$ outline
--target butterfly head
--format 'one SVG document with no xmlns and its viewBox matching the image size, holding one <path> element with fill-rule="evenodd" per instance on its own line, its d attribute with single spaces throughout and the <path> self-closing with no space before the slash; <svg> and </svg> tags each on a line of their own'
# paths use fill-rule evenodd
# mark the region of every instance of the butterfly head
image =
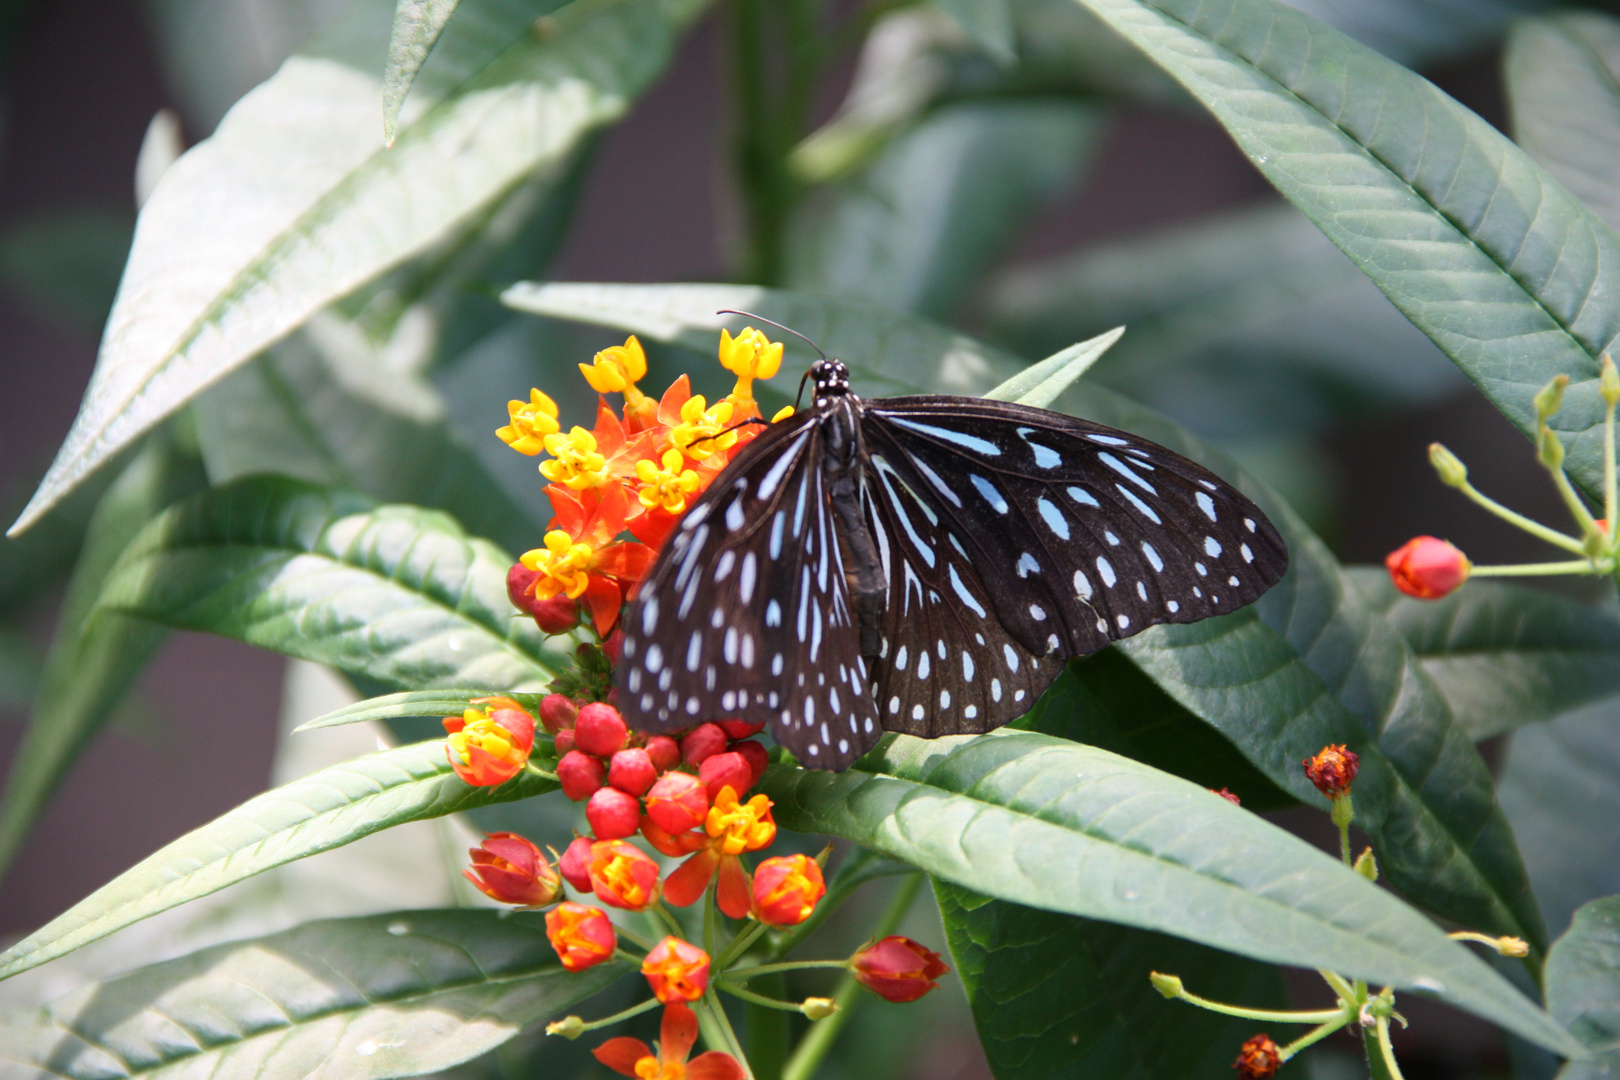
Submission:
<svg viewBox="0 0 1620 1080">
<path fill-rule="evenodd" d="M 810 366 L 809 375 L 814 385 L 814 399 L 818 402 L 831 398 L 847 396 L 850 392 L 849 370 L 843 362 L 835 358 L 818 360 Z"/>
</svg>

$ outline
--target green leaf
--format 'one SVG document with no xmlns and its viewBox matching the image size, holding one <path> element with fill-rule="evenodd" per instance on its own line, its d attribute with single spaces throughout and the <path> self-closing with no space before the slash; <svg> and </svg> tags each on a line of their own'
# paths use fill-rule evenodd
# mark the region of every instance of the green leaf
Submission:
<svg viewBox="0 0 1620 1080">
<path fill-rule="evenodd" d="M 1570 930 L 1553 945 L 1546 968 L 1546 991 L 1549 1011 L 1595 1054 L 1588 1060 L 1569 1063 L 1559 1074 L 1559 1080 L 1600 1080 L 1620 1073 L 1620 896 L 1613 896 L 1588 903 L 1578 910 Z"/>
<path fill-rule="evenodd" d="M 405 692 L 369 698 L 325 714 L 301 724 L 293 731 L 303 732 L 375 720 L 410 717 L 454 716 L 465 710 L 472 700 L 489 695 L 491 691 L 444 689 Z"/>
<path fill-rule="evenodd" d="M 75 332 L 91 335 L 99 334 L 111 308 L 120 273 L 130 248 L 133 223 L 127 211 L 90 208 L 60 211 L 15 225 L 0 237 L 0 281 L 35 308 L 47 312 Z"/>
<path fill-rule="evenodd" d="M 1031 366 L 987 392 L 984 397 L 995 400 L 1009 401 L 1037 407 L 1047 407 L 1071 385 L 1083 376 L 1124 334 L 1125 327 L 1117 327 L 1089 340 L 1074 344 Z"/>
<path fill-rule="evenodd" d="M 364 497 L 274 477 L 252 477 L 201 494 L 169 510 L 134 539 L 109 576 L 98 606 L 176 628 L 214 633 L 407 688 L 483 686 L 504 690 L 539 689 L 565 659 L 551 652 L 531 620 L 516 617 L 505 592 L 505 575 L 513 560 L 486 541 L 468 537 L 445 515 L 406 506 L 377 507 Z"/>
<path fill-rule="evenodd" d="M 102 498 L 90 522 L 80 560 L 69 583 L 51 650 L 45 661 L 28 726 L 9 770 L 0 809 L 0 873 L 9 866 L 48 799 L 167 637 L 161 627 L 113 614 L 95 617 L 94 605 L 107 576 L 131 537 L 170 504 L 203 486 L 205 481 L 196 455 L 178 447 L 167 430 L 154 433 Z"/>
<path fill-rule="evenodd" d="M 762 782 L 780 824 L 791 830 L 839 835 L 957 885 L 1026 906 L 1167 933 L 1272 963 L 1337 970 L 1344 975 L 1426 992 L 1559 1052 L 1573 1051 L 1570 1036 L 1480 960 L 1449 939 L 1422 915 L 1325 854 L 1203 788 L 1105 751 L 1032 733 L 1005 730 L 985 736 L 922 740 L 899 735 L 863 759 L 858 770 L 836 774 L 774 766 Z"/>
<path fill-rule="evenodd" d="M 802 292 L 853 297 L 866 302 L 941 319 L 954 312 L 965 293 L 1040 208 L 1073 185 L 1091 157 L 1101 125 L 1101 110 L 1078 102 L 1047 99 L 966 102 L 940 108 L 888 144 L 866 170 L 806 201 L 793 222 L 787 285 Z"/>
<path fill-rule="evenodd" d="M 383 134 L 386 145 L 393 145 L 400 112 L 416 76 L 461 0 L 397 0 L 383 83 Z"/>
<path fill-rule="evenodd" d="M 1010 63 L 1016 59 L 1013 20 L 1010 0 L 935 0 L 936 4 L 950 15 L 970 37 L 1001 63 Z"/>
<path fill-rule="evenodd" d="M 470 72 L 446 58 L 448 90 L 403 127 L 395 146 L 385 149 L 377 137 L 378 75 L 317 54 L 296 57 L 234 108 L 211 138 L 188 152 L 164 176 L 142 212 L 134 246 L 85 404 L 56 461 L 14 529 L 25 527 L 98 465 L 215 380 L 292 331 L 319 310 L 412 256 L 455 235 L 460 226 L 536 175 L 561 176 L 587 133 L 617 118 L 666 63 L 679 31 L 700 7 L 702 0 L 627 0 L 613 5 L 572 7 L 572 16 L 514 30 L 509 49 Z M 412 97 L 430 89 L 420 78 Z"/>
<path fill-rule="evenodd" d="M 1519 22 L 1509 35 L 1503 59 L 1504 80 L 1514 137 L 1527 153 L 1613 227 L 1620 227 L 1620 196 L 1612 182 L 1620 163 L 1620 23 L 1613 16 L 1590 11 L 1565 11 Z"/>
<path fill-rule="evenodd" d="M 1512 735 L 1498 785 L 1499 799 L 1519 839 L 1547 924 L 1555 933 L 1567 926 L 1576 908 L 1595 898 L 1620 893 L 1620 832 L 1614 825 L 1620 818 L 1620 699 L 1614 699 L 1559 717 L 1544 724 L 1521 728 Z"/>
<path fill-rule="evenodd" d="M 954 885 L 934 883 L 956 971 L 971 1004 L 982 1047 L 995 1075 L 1023 1080 L 1084 1076 L 1129 1076 L 1143 1080 L 1184 1080 L 1189 1077 L 1220 1075 L 1256 1024 L 1252 1021 L 1230 1018 L 1163 998 L 1148 982 L 1150 970 L 1178 974 L 1197 994 L 1254 1008 L 1288 1008 L 1279 970 L 1170 936 L 995 901 Z"/>
<path fill-rule="evenodd" d="M 1481 579 L 1438 601 L 1415 600 L 1398 593 L 1383 568 L 1359 567 L 1346 571 L 1359 592 L 1405 639 L 1462 727 L 1476 741 L 1525 725 L 1540 722 L 1620 692 L 1620 623 L 1611 604 L 1594 606 L 1532 588 Z"/>
<path fill-rule="evenodd" d="M 1568 472 L 1590 493 L 1602 492 L 1601 403 L 1597 388 L 1598 358 L 1620 332 L 1620 308 L 1600 299 L 1620 291 L 1620 237 L 1494 128 L 1420 77 L 1313 19 L 1271 0 L 1079 0 L 1142 49 L 1202 101 L 1267 178 L 1323 230 L 1419 328 L 1429 335 L 1519 428 L 1529 434 L 1537 423 L 1530 395 L 1557 373 L 1571 376 L 1570 394 L 1553 424 L 1569 447 Z"/>
<path fill-rule="evenodd" d="M 562 969 L 536 915 L 511 917 L 492 911 L 431 910 L 307 923 L 278 934 L 214 947 L 84 987 L 35 1012 L 0 1018 L 0 1036 L 8 1077 L 74 1080 L 177 1075 L 251 1075 L 262 1080 L 378 1080 L 444 1070 L 501 1044 L 526 1027 L 569 1009 L 625 973 L 618 963 L 575 974 Z"/>
<path fill-rule="evenodd" d="M 449 765 L 444 741 L 431 741 L 384 751 L 322 770 L 256 797 L 160 849 L 0 955 L 0 979 L 28 970 L 134 923 L 277 866 L 348 843 L 394 825 L 521 799 L 556 789 L 556 784 L 526 772 L 496 787 L 473 787 L 457 777 Z"/>
</svg>

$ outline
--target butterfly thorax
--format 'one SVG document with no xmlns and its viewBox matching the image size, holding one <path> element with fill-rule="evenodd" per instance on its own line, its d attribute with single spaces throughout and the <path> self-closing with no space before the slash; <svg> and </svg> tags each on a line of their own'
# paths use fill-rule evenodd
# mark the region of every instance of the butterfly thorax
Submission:
<svg viewBox="0 0 1620 1080">
<path fill-rule="evenodd" d="M 869 671 L 875 666 L 881 646 L 881 624 L 886 605 L 888 582 L 862 508 L 865 479 L 865 454 L 860 435 L 861 399 L 850 392 L 847 367 L 836 359 L 815 362 L 810 371 L 815 383 L 816 422 L 820 425 L 825 448 L 822 470 L 828 498 L 838 524 L 838 539 L 844 551 L 843 565 L 860 635 L 860 651 Z"/>
</svg>

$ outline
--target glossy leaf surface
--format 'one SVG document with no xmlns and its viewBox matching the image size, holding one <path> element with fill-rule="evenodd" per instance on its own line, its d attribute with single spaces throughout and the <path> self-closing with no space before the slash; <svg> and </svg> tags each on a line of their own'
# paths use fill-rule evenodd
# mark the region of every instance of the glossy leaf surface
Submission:
<svg viewBox="0 0 1620 1080">
<path fill-rule="evenodd" d="M 1594 1053 L 1588 1060 L 1571 1062 L 1559 1074 L 1560 1080 L 1600 1080 L 1620 1073 L 1620 897 L 1613 896 L 1589 903 L 1577 911 L 1570 931 L 1557 941 L 1549 956 L 1546 973 L 1548 1008 L 1562 1023 Z"/>
</svg>

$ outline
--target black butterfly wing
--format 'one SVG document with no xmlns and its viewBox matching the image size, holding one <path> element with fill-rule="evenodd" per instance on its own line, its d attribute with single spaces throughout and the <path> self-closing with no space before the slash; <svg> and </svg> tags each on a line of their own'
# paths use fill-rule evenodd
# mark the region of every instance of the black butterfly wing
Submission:
<svg viewBox="0 0 1620 1080">
<path fill-rule="evenodd" d="M 734 718 L 767 723 L 774 738 L 808 766 L 844 769 L 881 735 L 849 594 L 843 557 L 824 481 L 822 428 L 812 413 L 772 426 L 749 444 L 691 507 L 666 542 L 624 620 L 623 658 L 616 672 L 619 708 L 632 729 L 673 732 L 711 719 Z"/>
<path fill-rule="evenodd" d="M 1287 570 L 1287 549 L 1277 531 L 1245 496 L 1196 463 L 1132 434 L 1045 410 L 1008 403 L 942 396 L 884 399 L 868 403 L 863 415 L 869 514 L 894 553 L 884 631 L 887 649 L 877 678 L 884 725 L 905 731 L 926 718 L 929 734 L 986 730 L 1022 714 L 1061 668 L 1062 658 L 1087 654 L 1157 623 L 1194 621 L 1250 604 Z M 923 648 L 964 659 L 955 679 L 932 662 L 920 675 L 912 658 Z M 925 618 L 907 617 L 903 592 L 914 578 L 937 603 L 911 603 Z M 939 694 L 974 695 L 975 713 L 938 711 Z M 1020 680 L 1025 696 L 992 694 L 997 684 L 1005 688 Z"/>
</svg>

